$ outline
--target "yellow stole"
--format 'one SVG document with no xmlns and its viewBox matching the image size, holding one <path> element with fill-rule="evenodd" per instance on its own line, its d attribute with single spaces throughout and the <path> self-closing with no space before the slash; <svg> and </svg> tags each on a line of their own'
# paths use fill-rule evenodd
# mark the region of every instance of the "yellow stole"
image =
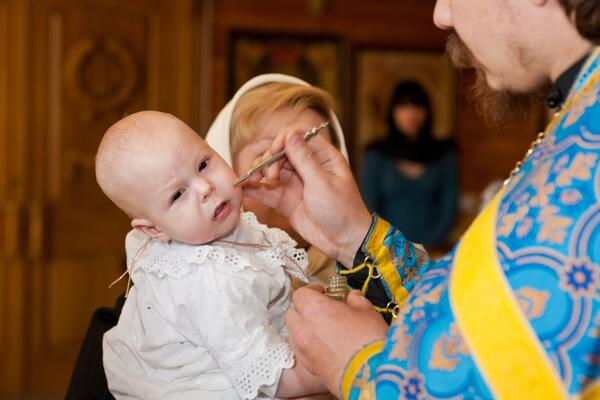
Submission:
<svg viewBox="0 0 600 400">
<path fill-rule="evenodd" d="M 501 191 L 476 219 L 463 237 L 457 249 L 450 278 L 449 292 L 451 305 L 462 335 L 470 350 L 473 358 L 496 399 L 567 399 L 567 391 L 558 373 L 518 304 L 497 258 L 495 236 L 496 216 L 502 195 Z"/>
</svg>

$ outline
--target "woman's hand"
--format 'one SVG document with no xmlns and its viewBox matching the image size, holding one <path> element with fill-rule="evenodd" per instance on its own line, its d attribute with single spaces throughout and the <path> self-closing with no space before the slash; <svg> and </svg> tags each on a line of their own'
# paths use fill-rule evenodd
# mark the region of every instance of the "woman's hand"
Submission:
<svg viewBox="0 0 600 400">
<path fill-rule="evenodd" d="M 351 266 L 356 252 L 367 232 L 371 222 L 371 216 L 363 202 L 347 162 L 337 149 L 319 135 L 305 143 L 301 131 L 280 133 L 274 141 L 269 152 L 265 154 L 263 158 L 284 149 L 288 159 L 274 164 L 250 180 L 254 184 L 244 185 L 244 194 L 278 210 L 287 217 L 295 230 L 303 237 L 330 257 L 336 259 L 347 266 Z M 261 180 L 264 184 L 256 185 L 257 180 Z"/>
<path fill-rule="evenodd" d="M 372 305 L 358 290 L 352 291 L 349 295 L 346 303 L 330 299 L 323 295 L 316 286 L 309 285 L 295 291 L 293 295 L 293 307 L 289 309 L 286 315 L 286 322 L 290 332 L 289 339 L 294 353 L 300 362 L 313 374 L 319 377 L 327 387 L 336 397 L 341 398 L 340 385 L 343 372 L 350 359 L 362 347 L 372 341 L 385 338 L 388 328 L 387 324 L 379 314 L 373 310 Z"/>
</svg>

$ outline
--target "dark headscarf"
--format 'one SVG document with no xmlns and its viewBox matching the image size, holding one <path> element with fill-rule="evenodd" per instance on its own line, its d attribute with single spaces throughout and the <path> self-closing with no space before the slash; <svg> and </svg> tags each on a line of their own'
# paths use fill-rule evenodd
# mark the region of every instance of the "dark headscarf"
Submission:
<svg viewBox="0 0 600 400">
<path fill-rule="evenodd" d="M 452 140 L 443 141 L 439 141 L 433 138 L 432 133 L 432 109 L 431 102 L 428 95 L 420 84 L 414 81 L 402 81 L 396 85 L 390 103 L 387 115 L 388 131 L 388 138 L 370 145 L 369 148 L 376 150 L 393 158 L 425 163 L 426 164 L 432 163 L 454 147 Z M 399 130 L 394 121 L 394 109 L 396 106 L 410 104 L 426 109 L 426 117 L 416 140 L 410 138 L 403 132 Z"/>
</svg>

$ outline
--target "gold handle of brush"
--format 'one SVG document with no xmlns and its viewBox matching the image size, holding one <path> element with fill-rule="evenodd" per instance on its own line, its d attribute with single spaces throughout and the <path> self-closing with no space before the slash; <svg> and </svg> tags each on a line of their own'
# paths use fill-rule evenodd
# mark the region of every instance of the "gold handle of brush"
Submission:
<svg viewBox="0 0 600 400">
<path fill-rule="evenodd" d="M 285 156 L 285 152 L 281 150 L 270 157 L 262 161 L 234 181 L 234 187 L 242 183 L 251 177 L 251 176 L 283 158 Z M 320 125 L 312 128 L 305 132 L 303 137 L 304 141 L 307 141 L 318 134 L 320 130 L 328 126 L 330 121 L 325 121 Z"/>
</svg>

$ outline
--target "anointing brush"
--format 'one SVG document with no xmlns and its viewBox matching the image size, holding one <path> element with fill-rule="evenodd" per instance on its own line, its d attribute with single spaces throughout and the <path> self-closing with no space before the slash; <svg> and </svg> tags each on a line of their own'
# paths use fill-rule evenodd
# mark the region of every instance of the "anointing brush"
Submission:
<svg viewBox="0 0 600 400">
<path fill-rule="evenodd" d="M 261 171 L 277 161 L 285 157 L 285 153 L 283 149 L 270 157 L 264 160 L 252 168 L 247 172 L 243 175 L 237 178 L 234 182 L 234 187 L 244 182 L 248 179 L 253 175 Z M 305 132 L 303 139 L 305 142 L 309 140 L 318 134 L 321 129 L 326 127 L 329 125 L 329 121 L 325 121 L 318 126 L 312 128 Z"/>
</svg>

